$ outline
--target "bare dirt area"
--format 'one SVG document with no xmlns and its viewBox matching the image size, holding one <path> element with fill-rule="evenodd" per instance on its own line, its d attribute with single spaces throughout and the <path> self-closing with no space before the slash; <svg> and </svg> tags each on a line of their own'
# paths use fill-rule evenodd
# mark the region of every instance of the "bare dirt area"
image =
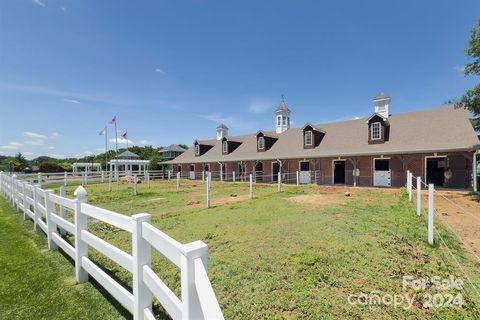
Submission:
<svg viewBox="0 0 480 320">
<path fill-rule="evenodd" d="M 480 256 L 480 197 L 467 192 L 453 191 L 436 191 L 435 204 L 438 218 L 449 225 L 473 251 L 476 255 Z"/>
<path fill-rule="evenodd" d="M 301 195 L 295 196 L 288 198 L 288 202 L 289 201 L 296 204 L 314 206 L 316 207 L 321 206 L 338 205 L 342 205 L 346 204 L 347 200 L 345 195 L 337 194 L 307 194 L 305 195 Z"/>
</svg>

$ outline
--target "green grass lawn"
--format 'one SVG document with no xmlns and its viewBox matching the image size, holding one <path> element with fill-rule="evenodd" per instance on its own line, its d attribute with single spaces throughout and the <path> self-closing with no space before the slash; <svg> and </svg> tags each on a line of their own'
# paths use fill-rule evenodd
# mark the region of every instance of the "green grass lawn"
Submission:
<svg viewBox="0 0 480 320">
<path fill-rule="evenodd" d="M 130 186 L 113 184 L 113 192 L 108 192 L 108 184 L 86 185 L 89 203 L 129 215 L 143 212 L 152 213 L 153 225 L 183 243 L 198 240 L 206 242 L 209 247 L 209 275 L 226 319 L 386 319 L 390 318 L 405 319 L 456 319 L 475 318 L 479 311 L 480 299 L 443 246 L 429 247 L 426 242 L 426 219 L 415 217 L 415 208 L 400 193 L 360 189 L 351 190 L 351 197 L 316 186 L 284 186 L 282 193 L 276 193 L 275 185 L 255 185 L 255 200 L 248 200 L 248 184 L 213 182 L 213 208 L 205 209 L 204 198 L 205 188 L 201 181 L 190 182 L 182 181 L 182 191 L 175 191 L 175 181 L 165 182 L 154 181 L 149 189 L 144 183 L 139 186 L 139 195 L 134 197 Z M 417 278 L 454 275 L 465 280 L 465 290 L 461 292 L 465 301 L 463 307 L 430 309 L 423 308 L 420 297 L 411 309 L 383 305 L 377 308 L 348 304 L 347 297 L 351 294 L 369 293 L 375 291 L 385 294 L 416 294 L 412 290 L 402 291 L 402 278 L 406 274 Z M 441 224 L 436 226 L 473 283 L 479 284 L 478 267 Z M 79 286 L 73 286 L 74 272 L 70 264 L 57 253 L 49 253 L 35 248 L 21 256 L 49 256 L 71 281 L 57 281 L 64 293 L 77 292 Z M 131 244 L 129 234 L 102 223 L 92 223 L 89 230 L 128 252 Z M 153 257 L 154 270 L 179 295 L 179 271 L 156 253 Z M 62 307 L 76 309 L 86 308 L 90 314 L 83 318 L 96 318 L 94 313 L 97 309 L 110 317 L 119 316 L 115 308 L 103 306 L 104 299 L 93 299 L 80 305 L 70 305 L 62 298 Z M 92 249 L 88 254 L 129 287 L 132 278 L 124 269 Z M 19 236 L 45 244 L 45 240 L 29 231 L 28 236 L 18 217 L 7 211 L 6 220 Z M 16 300 L 6 305 L 10 315 L 23 304 Z M 49 283 L 47 279 L 36 279 L 35 273 L 22 280 L 29 282 Z M 155 305 L 160 319 L 165 317 L 160 306 Z M 73 197 L 74 186 L 69 186 L 66 195 Z M 87 284 L 81 286 L 83 291 L 93 289 Z M 14 282 L 1 288 L 17 287 Z"/>
<path fill-rule="evenodd" d="M 80 285 L 76 284 L 74 267 L 67 259 L 58 252 L 48 251 L 45 234 L 33 231 L 33 222 L 24 220 L 1 196 L 0 203 L 0 319 L 121 319 L 125 316 L 114 307 L 109 301 L 110 297 L 104 296 L 104 292 L 99 291 L 91 282 Z"/>
</svg>

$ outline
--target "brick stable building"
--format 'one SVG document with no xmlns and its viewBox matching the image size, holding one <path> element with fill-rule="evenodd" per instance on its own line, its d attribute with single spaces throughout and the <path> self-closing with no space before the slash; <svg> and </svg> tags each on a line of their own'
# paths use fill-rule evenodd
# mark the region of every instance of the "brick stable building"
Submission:
<svg viewBox="0 0 480 320">
<path fill-rule="evenodd" d="M 270 182 L 276 181 L 279 171 L 286 178 L 299 171 L 300 183 L 341 184 L 363 186 L 387 186 L 399 187 L 405 184 L 406 169 L 412 171 L 415 176 L 421 176 L 424 181 L 448 188 L 470 188 L 476 184 L 476 155 L 480 146 L 479 140 L 470 122 L 468 112 L 462 109 L 456 109 L 450 106 L 420 111 L 390 115 L 389 111 L 390 97 L 382 93 L 374 99 L 374 112 L 369 118 L 322 124 L 307 124 L 298 128 L 290 128 L 290 111 L 283 100 L 275 112 L 275 131 L 260 131 L 247 135 L 229 136 L 227 127 L 223 125 L 218 126 L 216 139 L 195 141 L 192 147 L 182 154 L 168 163 L 176 165 L 178 170 L 192 178 L 201 177 L 201 171 L 211 171 L 214 177 L 229 177 L 235 172 L 236 177 L 244 177 L 252 173 L 257 181 Z"/>
</svg>

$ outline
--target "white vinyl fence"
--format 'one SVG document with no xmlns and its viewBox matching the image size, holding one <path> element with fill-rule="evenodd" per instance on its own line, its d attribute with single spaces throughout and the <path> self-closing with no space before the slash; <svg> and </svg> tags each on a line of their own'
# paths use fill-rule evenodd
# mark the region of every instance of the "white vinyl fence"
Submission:
<svg viewBox="0 0 480 320">
<path fill-rule="evenodd" d="M 75 200 L 56 195 L 52 190 L 45 190 L 26 181 L 17 180 L 16 176 L 0 172 L 0 192 L 27 218 L 33 219 L 36 230 L 42 230 L 47 236 L 49 250 L 56 250 L 60 248 L 74 260 L 77 281 L 81 283 L 87 281 L 90 275 L 128 310 L 132 313 L 134 319 L 155 319 L 152 310 L 152 298 L 155 297 L 173 319 L 223 319 L 223 315 L 207 274 L 207 245 L 200 240 L 183 245 L 156 228 L 150 223 L 151 215 L 144 213 L 128 216 L 87 204 L 87 191 L 80 185 L 75 191 Z M 90 219 L 101 221 L 131 233 L 132 241 L 132 251 L 131 255 L 89 232 L 88 225 Z M 181 298 L 177 297 L 152 269 L 151 262 L 151 250 L 156 250 L 168 260 L 179 268 L 181 273 Z M 132 292 L 124 287 L 105 272 L 87 256 L 89 246 L 100 252 L 133 274 Z M 75 239 L 73 246 L 60 235 L 67 233 L 73 235 Z M 74 222 L 68 221 L 64 214 L 66 210 L 73 211 Z"/>
</svg>

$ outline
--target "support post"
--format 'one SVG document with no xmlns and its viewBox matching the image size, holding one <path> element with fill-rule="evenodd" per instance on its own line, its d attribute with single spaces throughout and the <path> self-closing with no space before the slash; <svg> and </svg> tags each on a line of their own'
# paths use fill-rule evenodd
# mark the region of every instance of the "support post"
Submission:
<svg viewBox="0 0 480 320">
<path fill-rule="evenodd" d="M 133 319 L 144 319 L 144 309 L 152 309 L 152 295 L 150 291 L 143 281 L 143 266 L 151 266 L 151 245 L 142 237 L 143 223 L 151 223 L 151 215 L 144 213 L 131 216 L 133 224 L 132 229 L 132 249 L 133 265 L 132 272 L 133 280 L 132 285 L 134 301 Z"/>
<path fill-rule="evenodd" d="M 65 197 L 66 195 L 66 191 L 65 186 L 60 186 L 60 190 L 59 194 L 61 197 Z M 60 217 L 65 218 L 66 211 L 64 206 L 60 206 Z M 62 236 L 66 234 L 66 231 L 62 228 L 60 226 L 60 233 Z"/>
<path fill-rule="evenodd" d="M 236 180 L 235 171 L 232 171 L 232 181 L 235 182 L 236 182 Z"/>
<path fill-rule="evenodd" d="M 112 171 L 110 171 L 109 174 L 109 192 L 113 191 L 112 190 Z"/>
<path fill-rule="evenodd" d="M 249 195 L 250 199 L 253 199 L 253 177 L 251 173 L 249 176 Z"/>
<path fill-rule="evenodd" d="M 81 236 L 82 230 L 87 230 L 87 222 L 88 224 L 87 216 L 81 212 L 81 203 L 87 203 L 87 192 L 83 187 L 79 186 L 75 191 L 74 194 L 76 198 L 75 201 L 74 217 L 75 225 L 75 266 L 76 278 L 78 283 L 82 283 L 88 281 L 88 274 L 86 270 L 82 267 L 82 257 L 88 257 L 88 245 L 82 240 Z"/>
<path fill-rule="evenodd" d="M 102 169 L 101 174 L 101 183 L 104 183 L 104 172 Z"/>
<path fill-rule="evenodd" d="M 277 192 L 281 192 L 281 185 L 282 183 L 281 178 L 281 174 L 279 171 L 277 174 Z"/>
<path fill-rule="evenodd" d="M 210 208 L 211 204 L 211 172 L 208 172 L 207 176 L 206 177 L 206 207 L 209 208 Z"/>
<path fill-rule="evenodd" d="M 133 188 L 133 192 L 134 196 L 137 196 L 138 192 L 138 190 L 137 186 L 138 180 L 137 175 L 134 175 L 133 179 L 134 181 L 133 180 L 134 185 Z"/>
<path fill-rule="evenodd" d="M 23 219 L 26 220 L 27 216 L 27 212 L 26 214 L 28 207 L 27 202 L 26 189 L 27 191 L 26 184 L 27 184 L 26 182 L 22 182 L 22 191 L 23 197 L 22 201 L 23 205 Z M 0 183 L 1 185 L 1 181 Z"/>
<path fill-rule="evenodd" d="M 474 192 L 478 192 L 478 188 L 477 173 L 477 155 L 478 151 L 473 154 L 472 172 L 473 178 L 473 190 Z"/>
<path fill-rule="evenodd" d="M 431 245 L 435 244 L 434 243 L 434 185 L 429 183 L 428 188 L 428 243 Z"/>
<path fill-rule="evenodd" d="M 57 226 L 51 218 L 52 211 L 55 209 L 55 205 L 53 203 L 50 199 L 50 197 L 53 192 L 52 190 L 45 190 L 45 202 L 46 216 L 47 232 L 47 236 L 48 246 L 49 250 L 58 250 L 58 245 L 54 242 L 53 237 L 53 233 L 57 234 Z"/>
<path fill-rule="evenodd" d="M 205 181 L 205 171 L 202 171 L 202 181 Z"/>
<path fill-rule="evenodd" d="M 417 177 L 416 179 L 417 183 L 417 188 L 416 186 L 417 192 L 417 216 L 420 216 L 421 214 L 421 200 L 422 202 L 421 195 L 421 177 Z"/>
<path fill-rule="evenodd" d="M 299 172 L 297 169 L 296 174 L 296 184 L 298 187 L 299 183 Z"/>
<path fill-rule="evenodd" d="M 168 170 L 168 180 L 171 180 L 171 170 Z"/>
<path fill-rule="evenodd" d="M 177 172 L 176 181 L 176 190 L 179 191 L 180 187 L 180 177 L 181 173 L 179 172 Z"/>
<path fill-rule="evenodd" d="M 200 258 L 207 271 L 207 264 L 208 248 L 206 244 L 201 241 L 196 241 L 185 245 L 184 246 L 184 252 L 181 256 L 180 271 L 181 269 L 181 292 L 182 314 L 182 319 L 196 319 L 204 312 L 202 312 L 195 284 L 195 260 Z"/>
<path fill-rule="evenodd" d="M 38 205 L 39 200 L 38 189 L 39 189 L 38 185 L 34 185 L 33 190 L 34 209 L 34 230 L 37 231 L 38 231 L 39 227 L 38 228 L 39 223 L 38 222 L 41 218 L 41 214 Z"/>
<path fill-rule="evenodd" d="M 38 185 L 41 189 L 42 183 L 42 174 L 40 171 L 37 175 L 38 183 Z"/>
<path fill-rule="evenodd" d="M 64 186 L 67 186 L 67 180 L 68 174 L 65 170 L 64 175 Z"/>
</svg>

